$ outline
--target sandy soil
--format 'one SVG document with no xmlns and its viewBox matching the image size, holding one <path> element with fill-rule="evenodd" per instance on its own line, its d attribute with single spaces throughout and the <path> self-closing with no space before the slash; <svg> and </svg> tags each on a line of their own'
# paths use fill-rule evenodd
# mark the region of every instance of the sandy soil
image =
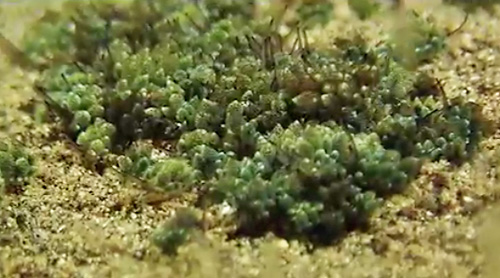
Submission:
<svg viewBox="0 0 500 278">
<path fill-rule="evenodd" d="M 26 143 L 37 159 L 38 171 L 23 194 L 4 196 L 0 208 L 0 277 L 299 277 L 495 277 L 500 272 L 496 259 L 500 244 L 500 210 L 494 205 L 499 192 L 500 132 L 483 141 L 480 153 L 469 163 L 457 168 L 443 162 L 426 164 L 421 175 L 404 195 L 392 197 L 374 216 L 369 232 L 354 232 L 336 245 L 309 253 L 299 242 L 290 242 L 270 236 L 253 242 L 247 240 L 227 241 L 219 231 L 213 230 L 197 237 L 194 242 L 182 248 L 178 258 L 162 256 L 150 239 L 151 233 L 173 214 L 175 209 L 187 205 L 184 200 L 176 199 L 161 203 L 151 202 L 157 196 L 111 170 L 101 176 L 85 168 L 81 156 L 66 139 L 54 135 L 54 125 L 38 122 L 18 108 L 34 96 L 31 86 L 36 75 L 8 65 L 6 57 L 0 55 L 0 136 L 13 136 Z M 500 113 L 500 22 L 500 12 L 493 15 L 479 11 L 470 15 L 468 22 L 460 32 L 449 39 L 450 46 L 435 63 L 425 68 L 444 80 L 446 93 L 465 93 L 482 105 L 487 116 L 498 125 Z M 375 40 L 385 36 L 394 22 L 389 17 L 381 16 L 370 22 L 361 22 L 352 18 L 346 10 L 344 1 L 339 1 L 336 18 L 326 29 L 314 33 L 320 44 L 321 38 L 347 34 L 357 29 Z M 1 32 L 17 43 L 24 29 L 49 4 L 33 1 L 0 4 Z M 458 8 L 440 6 L 436 1 L 408 1 L 419 10 L 431 11 L 441 25 L 451 29 L 460 23 L 465 15 Z"/>
</svg>

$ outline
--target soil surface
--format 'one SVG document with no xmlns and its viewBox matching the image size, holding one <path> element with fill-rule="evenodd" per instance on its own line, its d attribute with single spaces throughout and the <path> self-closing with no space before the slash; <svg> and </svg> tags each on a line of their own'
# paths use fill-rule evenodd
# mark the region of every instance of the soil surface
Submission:
<svg viewBox="0 0 500 278">
<path fill-rule="evenodd" d="M 497 254 L 500 248 L 500 211 L 494 203 L 499 193 L 500 131 L 484 140 L 479 153 L 470 162 L 458 167 L 445 162 L 428 163 L 406 193 L 392 198 L 373 216 L 371 228 L 367 231 L 351 233 L 337 244 L 310 252 L 300 243 L 270 236 L 257 240 L 227 240 L 219 230 L 211 229 L 180 250 L 180 254 L 174 258 L 163 255 L 151 242 L 151 233 L 174 214 L 175 209 L 186 206 L 187 202 L 182 198 L 169 199 L 146 189 L 108 168 L 102 176 L 86 168 L 84 159 L 67 139 L 57 134 L 56 124 L 42 122 L 31 114 L 30 100 L 36 96 L 31 87 L 37 73 L 24 71 L 9 64 L 7 56 L 0 53 L 0 137 L 9 136 L 25 143 L 36 157 L 38 171 L 22 194 L 4 196 L 0 206 L 0 277 L 267 277 L 495 277 L 500 272 Z M 449 46 L 434 63 L 423 68 L 442 80 L 447 94 L 465 94 L 484 107 L 485 113 L 498 127 L 500 116 L 500 10 L 486 12 L 481 10 L 472 13 L 462 29 L 448 39 Z M 347 10 L 345 1 L 338 0 L 333 21 L 325 28 L 312 32 L 311 37 L 318 45 L 330 43 L 332 38 L 360 32 L 375 43 L 385 38 L 399 22 L 397 14 L 389 16 L 382 14 L 366 22 L 359 21 Z M 3 35 L 18 44 L 24 29 L 48 8 L 58 8 L 59 1 L 11 1 L 0 5 L 0 27 Z M 466 14 L 456 7 L 445 6 L 434 0 L 407 1 L 406 7 L 437 17 L 437 24 L 452 30 L 460 25 Z"/>
</svg>

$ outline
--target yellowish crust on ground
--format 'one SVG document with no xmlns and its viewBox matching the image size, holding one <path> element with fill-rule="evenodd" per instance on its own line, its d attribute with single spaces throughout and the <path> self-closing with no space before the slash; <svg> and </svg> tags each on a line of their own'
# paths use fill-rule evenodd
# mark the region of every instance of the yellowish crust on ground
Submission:
<svg viewBox="0 0 500 278">
<path fill-rule="evenodd" d="M 0 277 L 369 277 L 496 277 L 496 254 L 500 241 L 497 230 L 500 226 L 499 210 L 488 210 L 500 193 L 498 183 L 500 155 L 500 136 L 499 132 L 483 142 L 481 151 L 472 162 L 457 168 L 443 162 L 424 165 L 423 173 L 404 195 L 392 197 L 374 216 L 369 232 L 354 232 L 334 246 L 307 253 L 303 245 L 270 236 L 254 243 L 245 240 L 227 241 L 215 231 L 199 236 L 195 242 L 182 248 L 176 259 L 162 256 L 150 241 L 150 233 L 170 216 L 176 208 L 186 205 L 180 200 L 148 205 L 148 192 L 108 170 L 102 177 L 84 168 L 79 154 L 63 139 L 50 139 L 50 126 L 38 124 L 16 108 L 34 94 L 30 88 L 33 76 L 7 65 L 5 57 L 0 57 L 0 135 L 15 135 L 30 146 L 38 161 L 38 173 L 22 195 L 5 197 L 0 207 Z M 487 116 L 498 126 L 500 117 L 500 28 L 500 17 L 480 11 L 472 15 L 460 33 L 450 38 L 450 48 L 432 65 L 425 68 L 444 81 L 446 93 L 466 93 L 482 105 Z M 336 1 L 344 7 L 337 10 L 337 20 L 323 30 L 313 33 L 312 38 L 352 35 L 356 30 L 375 41 L 390 32 L 391 17 L 379 16 L 374 23 L 355 20 L 345 9 L 345 1 Z M 2 4 L 2 16 L 9 15 L 2 26 L 2 33 L 16 41 L 24 28 L 46 5 L 34 3 Z M 456 8 L 441 6 L 434 1 L 414 0 L 406 4 L 422 11 L 429 8 L 440 24 L 451 29 L 459 24 L 465 14 Z M 318 44 L 330 42 L 316 39 Z"/>
</svg>

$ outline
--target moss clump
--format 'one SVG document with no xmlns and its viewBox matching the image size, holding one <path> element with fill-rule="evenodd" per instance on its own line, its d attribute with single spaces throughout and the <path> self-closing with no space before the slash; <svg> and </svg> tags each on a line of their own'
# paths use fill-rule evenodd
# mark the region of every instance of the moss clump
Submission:
<svg viewBox="0 0 500 278">
<path fill-rule="evenodd" d="M 192 167 L 187 159 L 180 157 L 154 157 L 152 147 L 145 145 L 135 145 L 128 149 L 126 153 L 118 158 L 118 162 L 121 170 L 125 173 L 141 179 L 146 180 L 155 186 L 169 190 L 176 189 L 183 189 L 185 190 L 193 184 L 197 177 L 197 171 Z"/>
<path fill-rule="evenodd" d="M 183 1 L 136 1 L 127 5 L 81 4 L 67 8 L 54 23 L 45 19 L 40 23 L 57 26 L 62 22 L 74 27 L 59 34 L 70 44 L 32 47 L 27 50 L 33 55 L 63 56 L 68 59 L 51 60 L 37 85 L 78 144 L 98 157 L 117 152 L 122 171 L 167 189 L 189 189 L 203 186 L 215 202 L 228 202 L 235 208 L 240 232 L 260 234 L 270 230 L 282 235 L 328 242 L 344 232 L 367 224 L 370 215 L 386 195 L 401 192 L 418 173 L 423 160 L 447 159 L 461 164 L 472 154 L 484 132 L 484 121 L 479 108 L 462 97 L 449 99 L 431 77 L 404 68 L 405 56 L 393 55 L 391 43 L 370 48 L 361 38 L 335 41 L 335 48 L 317 49 L 308 42 L 307 29 L 297 27 L 283 35 L 278 30 L 289 22 L 273 21 L 254 13 L 257 4 L 252 1 L 200 1 L 197 5 Z M 167 150 L 155 150 L 135 145 L 142 140 L 167 143 L 174 147 Z M 431 43 L 437 35 L 425 28 L 416 45 Z M 309 11 L 322 10 L 323 1 L 307 2 Z M 305 12 L 300 15 L 304 21 L 318 14 Z M 27 38 L 28 42 L 43 34 L 36 31 Z"/>
<path fill-rule="evenodd" d="M 33 175 L 35 171 L 34 162 L 34 158 L 22 147 L 8 140 L 3 140 L 0 144 L 0 187 L 1 193 L 6 192 L 18 192 L 26 182 L 29 177 Z"/>
<path fill-rule="evenodd" d="M 200 228 L 200 222 L 199 220 L 193 211 L 185 209 L 178 211 L 174 217 L 168 221 L 161 227 L 156 230 L 152 237 L 153 242 L 158 246 L 159 246 L 163 253 L 170 255 L 176 255 L 179 247 L 189 241 L 196 231 L 196 230 Z"/>
<path fill-rule="evenodd" d="M 419 172 L 420 160 L 412 157 L 402 158 L 397 151 L 384 149 L 376 133 L 352 135 L 333 123 L 321 125 L 309 124 L 305 125 L 295 122 L 287 128 L 278 127 L 265 138 L 260 138 L 257 145 L 257 150 L 252 157 L 241 160 L 229 159 L 219 175 L 215 186 L 237 210 L 241 229 L 247 231 L 259 232 L 270 228 L 283 235 L 305 235 L 322 240 L 327 240 L 334 235 L 367 223 L 368 217 L 380 202 L 379 198 L 391 193 L 401 192 L 409 182 Z"/>
<path fill-rule="evenodd" d="M 407 12 L 407 14 L 397 26 L 398 26 L 391 36 L 389 45 L 391 50 L 390 50 L 398 61 L 407 68 L 413 69 L 422 64 L 432 62 L 436 56 L 446 48 L 446 40 L 449 35 L 444 31 L 446 30 L 437 27 L 432 21 L 431 17 L 418 14 L 415 12 Z"/>
</svg>

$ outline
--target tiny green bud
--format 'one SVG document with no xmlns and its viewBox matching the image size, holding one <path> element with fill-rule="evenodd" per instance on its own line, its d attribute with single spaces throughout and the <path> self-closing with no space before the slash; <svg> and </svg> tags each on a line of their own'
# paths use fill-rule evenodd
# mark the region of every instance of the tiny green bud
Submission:
<svg viewBox="0 0 500 278">
<path fill-rule="evenodd" d="M 102 155 L 106 153 L 107 151 L 107 150 L 106 146 L 102 140 L 93 140 L 90 145 L 90 149 L 93 151 L 98 155 Z"/>
</svg>

